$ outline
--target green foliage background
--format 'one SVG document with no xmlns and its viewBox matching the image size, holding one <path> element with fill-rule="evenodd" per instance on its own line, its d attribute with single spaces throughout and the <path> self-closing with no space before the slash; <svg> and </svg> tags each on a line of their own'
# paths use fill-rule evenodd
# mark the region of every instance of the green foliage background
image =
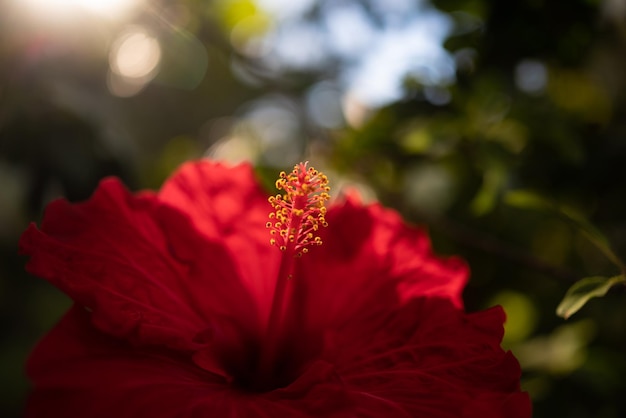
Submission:
<svg viewBox="0 0 626 418">
<path fill-rule="evenodd" d="M 546 1 L 433 0 L 429 6 L 445 14 L 453 25 L 444 45 L 456 62 L 456 78 L 452 84 L 437 86 L 448 99 L 435 103 L 427 98 L 430 86 L 410 75 L 403 80 L 405 96 L 380 108 L 369 108 L 362 123 L 347 120 L 326 127 L 307 110 L 307 98 L 320 82 L 338 83 L 346 59 L 335 56 L 308 67 L 277 69 L 237 46 L 285 22 L 273 21 L 252 0 L 158 1 L 141 9 L 123 23 L 107 22 L 80 44 L 74 38 L 87 29 L 61 25 L 36 26 L 12 3 L 0 4 L 0 350 L 0 416 L 18 416 L 28 387 L 22 367 L 29 350 L 69 305 L 69 301 L 52 287 L 23 273 L 24 258 L 17 256 L 17 239 L 30 220 L 39 220 L 46 201 L 61 195 L 75 201 L 87 198 L 104 175 L 119 175 L 132 189 L 155 188 L 182 161 L 206 155 L 252 160 L 268 185 L 277 172 L 304 158 L 326 170 L 335 186 L 353 184 L 401 213 L 408 221 L 428 227 L 438 253 L 463 255 L 473 270 L 465 296 L 469 312 L 502 303 L 509 314 L 504 345 L 517 355 L 524 369 L 523 385 L 533 398 L 536 417 L 579 417 L 618 418 L 626 415 L 626 293 L 623 285 L 613 287 L 605 297 L 593 300 L 566 322 L 554 310 L 569 287 L 581 277 L 618 275 L 620 271 L 577 229 L 553 211 L 531 209 L 511 203 L 511 196 L 521 190 L 538 194 L 554 204 L 573 208 L 606 236 L 617 256 L 624 259 L 626 248 L 626 6 L 619 0 Z M 164 51 L 158 76 L 139 94 L 125 98 L 113 96 L 106 87 L 109 41 L 128 24 L 142 24 L 157 34 Z M 521 63 L 538 64 L 545 72 L 546 82 L 536 89 L 520 88 Z M 317 1 L 295 24 L 321 25 L 319 12 L 329 2 Z M 264 131 L 282 134 L 288 127 L 291 134 L 276 144 L 262 135 Z M 283 109 L 262 124 L 253 116 L 268 110 Z M 234 37 L 233 30 L 243 21 L 256 23 Z M 382 11 L 365 6 L 374 21 Z"/>
</svg>

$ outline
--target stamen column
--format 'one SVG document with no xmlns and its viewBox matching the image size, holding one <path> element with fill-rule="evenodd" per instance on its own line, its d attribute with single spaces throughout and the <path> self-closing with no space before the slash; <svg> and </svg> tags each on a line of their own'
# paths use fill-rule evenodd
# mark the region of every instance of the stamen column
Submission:
<svg viewBox="0 0 626 418">
<path fill-rule="evenodd" d="M 291 173 L 281 172 L 275 187 L 285 193 L 268 198 L 275 211 L 269 214 L 270 220 L 266 225 L 272 236 L 270 243 L 278 247 L 283 253 L 276 283 L 270 314 L 268 320 L 265 349 L 261 354 L 259 366 L 262 375 L 267 375 L 275 364 L 280 346 L 285 337 L 284 333 L 292 287 L 298 284 L 294 280 L 294 271 L 296 260 L 309 251 L 309 247 L 322 244 L 321 238 L 315 235 L 320 226 L 328 226 L 325 218 L 326 210 L 325 203 L 329 198 L 328 178 L 313 168 L 307 168 L 307 162 L 296 165 Z"/>
</svg>

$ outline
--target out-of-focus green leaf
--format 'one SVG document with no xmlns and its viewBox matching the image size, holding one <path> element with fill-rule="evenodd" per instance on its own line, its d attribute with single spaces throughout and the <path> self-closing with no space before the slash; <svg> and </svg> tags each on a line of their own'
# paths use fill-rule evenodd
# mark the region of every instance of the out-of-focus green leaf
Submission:
<svg viewBox="0 0 626 418">
<path fill-rule="evenodd" d="M 433 138 L 429 130 L 422 128 L 416 128 L 411 130 L 402 138 L 402 145 L 405 150 L 409 153 L 416 154 L 424 154 L 428 152 L 431 147 L 433 143 Z"/>
<path fill-rule="evenodd" d="M 562 301 L 558 306 L 556 311 L 557 315 L 566 319 L 583 307 L 587 301 L 594 297 L 601 297 L 605 295 L 611 287 L 619 283 L 626 283 L 626 278 L 622 275 L 618 275 L 610 278 L 599 276 L 585 278 L 575 283 L 566 293 Z"/>
<path fill-rule="evenodd" d="M 504 197 L 504 202 L 511 206 L 523 209 L 544 210 L 549 209 L 551 205 L 548 201 L 536 193 L 526 190 L 514 190 L 508 192 Z"/>
<path fill-rule="evenodd" d="M 568 206 L 556 204 L 548 199 L 531 191 L 523 190 L 515 190 L 507 193 L 504 198 L 504 202 L 511 206 L 524 209 L 545 210 L 550 210 L 556 213 L 569 223 L 577 230 L 584 234 L 587 239 L 591 242 L 612 262 L 623 272 L 626 271 L 626 267 L 619 257 L 615 253 L 611 247 L 608 239 L 577 210 Z"/>
<path fill-rule="evenodd" d="M 477 216 L 480 216 L 490 212 L 494 207 L 496 203 L 496 200 L 505 182 L 505 171 L 499 167 L 493 167 L 487 170 L 486 170 L 483 176 L 483 183 L 481 188 L 472 201 L 470 205 L 472 213 Z"/>
<path fill-rule="evenodd" d="M 254 16 L 262 12 L 253 0 L 225 0 L 217 3 L 220 13 L 221 20 L 231 29 L 237 25 L 237 24 L 246 19 Z"/>
<path fill-rule="evenodd" d="M 534 302 L 529 296 L 517 291 L 508 289 L 500 292 L 493 297 L 490 301 L 489 306 L 500 305 L 503 307 L 507 315 L 507 320 L 504 325 L 505 329 L 505 333 L 503 339 L 503 346 L 509 347 L 513 344 L 521 342 L 528 338 L 536 328 L 538 319 L 538 312 Z"/>
</svg>

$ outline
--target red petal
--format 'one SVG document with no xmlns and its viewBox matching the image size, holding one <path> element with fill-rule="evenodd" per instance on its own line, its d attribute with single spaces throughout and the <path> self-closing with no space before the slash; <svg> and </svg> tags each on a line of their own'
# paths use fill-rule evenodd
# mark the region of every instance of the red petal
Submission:
<svg viewBox="0 0 626 418">
<path fill-rule="evenodd" d="M 375 317 L 395 309 L 400 304 L 414 297 L 441 297 L 449 299 L 455 306 L 462 307 L 461 293 L 468 276 L 467 266 L 457 258 L 443 259 L 433 254 L 426 234 L 421 230 L 407 226 L 396 212 L 383 209 L 380 205 L 362 206 L 349 199 L 343 205 L 330 207 L 327 217 L 329 227 L 322 232 L 323 245 L 312 249 L 306 256 L 302 257 L 298 272 L 309 307 L 309 320 L 322 326 L 337 326 L 349 321 L 357 326 L 367 325 L 369 317 Z"/>
<path fill-rule="evenodd" d="M 20 242 L 21 251 L 32 256 L 26 268 L 32 273 L 45 278 L 57 286 L 80 304 L 91 310 L 94 323 L 98 328 L 114 336 L 126 338 L 141 344 L 164 344 L 174 348 L 193 350 L 199 345 L 193 340 L 197 333 L 212 326 L 217 316 L 239 316 L 235 320 L 253 327 L 256 313 L 252 301 L 237 276 L 237 270 L 221 245 L 210 242 L 198 234 L 184 215 L 162 204 L 151 193 L 133 197 L 116 179 L 103 182 L 88 202 L 74 205 L 59 199 L 48 206 L 40 231 L 33 225 L 24 233 Z"/>
<path fill-rule="evenodd" d="M 25 413 L 26 418 L 48 417 L 53 418 L 134 418 L 138 417 L 165 418 L 247 417 L 252 418 L 308 418 L 315 416 L 334 418 L 353 416 L 345 414 L 345 391 L 334 375 L 332 367 L 324 362 L 313 365 L 292 387 L 263 394 L 244 393 L 195 366 L 188 357 L 167 351 L 141 350 L 94 330 L 90 323 L 89 313 L 75 306 L 38 345 L 27 363 L 27 373 L 34 385 Z"/>
<path fill-rule="evenodd" d="M 265 318 L 270 309 L 281 252 L 269 244 L 270 235 L 265 226 L 272 208 L 267 201 L 268 194 L 260 187 L 250 165 L 244 164 L 232 167 L 207 160 L 184 164 L 164 185 L 159 194 L 159 199 L 187 213 L 196 227 L 212 240 L 219 241 L 230 253 L 238 266 L 242 281 L 252 294 Z"/>
<path fill-rule="evenodd" d="M 340 328 L 334 337 L 338 349 L 326 354 L 334 357 L 340 374 L 358 400 L 370 408 L 375 399 L 382 410 L 396 407 L 396 416 L 402 416 L 401 410 L 408 416 L 465 417 L 474 407 L 486 412 L 479 416 L 489 418 L 530 417 L 530 401 L 519 389 L 520 368 L 514 357 L 499 347 L 504 316 L 500 307 L 467 316 L 445 299 L 425 298 L 414 300 L 397 311 L 381 318 L 373 319 L 376 332 L 368 331 L 359 336 Z"/>
<path fill-rule="evenodd" d="M 79 308 L 73 308 L 62 320 L 40 343 L 32 354 L 27 365 L 27 373 L 33 382 L 34 388 L 27 405 L 25 417 L 76 418 L 82 417 L 101 418 L 130 418 L 141 417 L 162 418 L 202 416 L 193 412 L 204 402 L 215 401 L 226 388 L 211 381 L 211 376 L 196 367 L 186 359 L 152 352 L 137 351 L 125 343 L 95 331 L 89 322 L 89 314 Z"/>
<path fill-rule="evenodd" d="M 507 396 L 499 395 L 492 395 L 486 394 L 476 397 L 466 408 L 463 412 L 462 418 L 527 418 L 532 416 L 532 406 L 530 398 L 527 393 L 513 393 Z"/>
</svg>

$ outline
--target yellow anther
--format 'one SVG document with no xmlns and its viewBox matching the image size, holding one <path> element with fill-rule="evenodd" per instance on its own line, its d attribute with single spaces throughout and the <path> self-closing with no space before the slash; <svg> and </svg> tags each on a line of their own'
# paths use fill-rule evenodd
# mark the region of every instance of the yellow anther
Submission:
<svg viewBox="0 0 626 418">
<path fill-rule="evenodd" d="M 276 223 L 267 222 L 273 236 L 277 236 L 277 245 L 284 251 L 292 251 L 294 255 L 306 253 L 309 245 L 321 245 L 321 239 L 313 234 L 322 226 L 328 226 L 325 217 L 327 210 L 324 203 L 330 198 L 327 177 L 320 172 L 311 167 L 307 167 L 307 163 L 296 164 L 290 173 L 281 172 L 276 184 L 277 189 L 283 192 L 267 199 L 275 210 L 269 215 L 270 219 L 276 219 Z"/>
</svg>

